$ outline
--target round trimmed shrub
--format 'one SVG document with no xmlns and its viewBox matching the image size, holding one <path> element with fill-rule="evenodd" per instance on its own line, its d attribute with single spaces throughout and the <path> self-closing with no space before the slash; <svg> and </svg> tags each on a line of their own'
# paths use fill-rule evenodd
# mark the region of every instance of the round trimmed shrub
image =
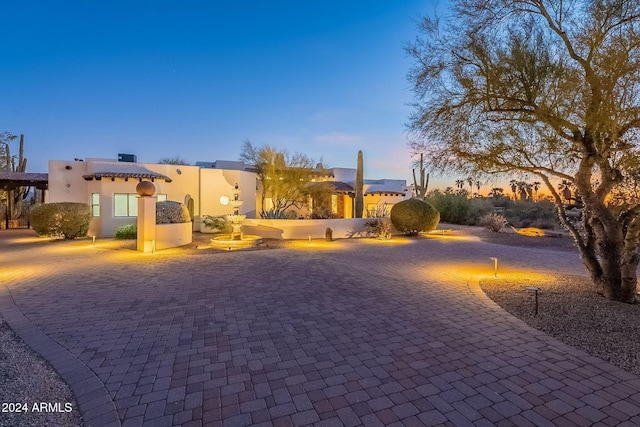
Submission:
<svg viewBox="0 0 640 427">
<path fill-rule="evenodd" d="M 183 203 L 171 201 L 156 202 L 156 224 L 186 223 L 191 221 L 191 219 L 188 208 Z"/>
<path fill-rule="evenodd" d="M 91 207 L 87 204 L 83 203 L 60 202 L 58 203 L 46 203 L 33 206 L 30 210 L 29 214 L 29 218 L 32 229 L 40 235 L 50 236 L 56 238 L 74 239 L 80 237 L 86 237 L 92 217 Z"/>
<path fill-rule="evenodd" d="M 398 231 L 411 235 L 421 232 L 434 230 L 438 225 L 440 218 L 440 213 L 430 204 L 418 199 L 409 199 L 395 204 L 391 209 L 390 218 L 392 223 Z"/>
</svg>

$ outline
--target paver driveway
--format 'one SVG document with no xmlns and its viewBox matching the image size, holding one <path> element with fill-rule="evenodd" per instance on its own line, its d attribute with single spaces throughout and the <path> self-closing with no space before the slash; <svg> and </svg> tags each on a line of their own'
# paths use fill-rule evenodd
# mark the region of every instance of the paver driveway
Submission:
<svg viewBox="0 0 640 427">
<path fill-rule="evenodd" d="M 519 425 L 640 425 L 640 379 L 530 328 L 492 303 L 473 284 L 479 277 L 493 274 L 491 256 L 500 257 L 500 268 L 583 271 L 575 254 L 494 245 L 451 237 L 394 244 L 365 241 L 343 241 L 317 248 L 302 244 L 283 249 L 248 252 L 211 253 L 168 250 L 154 255 L 95 247 L 86 242 L 40 243 L 2 242 L 0 308 L 20 335 L 49 359 L 73 387 L 88 425 L 323 425 Z"/>
</svg>

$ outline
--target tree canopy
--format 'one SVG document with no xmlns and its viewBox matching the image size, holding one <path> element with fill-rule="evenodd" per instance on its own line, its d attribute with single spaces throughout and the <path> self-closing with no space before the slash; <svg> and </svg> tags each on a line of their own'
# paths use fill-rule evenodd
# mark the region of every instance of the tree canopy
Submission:
<svg viewBox="0 0 640 427">
<path fill-rule="evenodd" d="M 254 146 L 250 141 L 246 141 L 243 145 L 241 150 L 240 159 L 246 163 L 254 166 L 263 188 L 261 198 L 261 216 L 271 218 L 284 218 L 288 210 L 295 206 L 299 208 L 306 202 L 308 191 L 308 185 L 311 179 L 314 162 L 310 157 L 300 153 L 291 154 L 286 150 L 273 147 L 268 145 L 260 146 Z M 267 197 L 271 202 L 271 206 L 267 206 Z"/>
<path fill-rule="evenodd" d="M 407 48 L 416 61 L 409 75 L 416 97 L 409 124 L 412 148 L 427 155 L 432 164 L 443 169 L 486 174 L 522 172 L 538 176 L 555 199 L 561 222 L 572 234 L 598 291 L 613 299 L 633 302 L 637 282 L 638 246 L 640 239 L 640 205 L 625 200 L 623 208 L 613 205 L 611 195 L 634 179 L 640 167 L 638 140 L 640 121 L 640 3 L 634 0 L 454 0 L 452 12 L 443 18 L 425 19 L 418 26 L 422 36 Z M 575 186 L 579 203 L 585 207 L 580 222 L 572 221 L 566 214 L 562 198 L 553 184 L 565 180 Z"/>
</svg>

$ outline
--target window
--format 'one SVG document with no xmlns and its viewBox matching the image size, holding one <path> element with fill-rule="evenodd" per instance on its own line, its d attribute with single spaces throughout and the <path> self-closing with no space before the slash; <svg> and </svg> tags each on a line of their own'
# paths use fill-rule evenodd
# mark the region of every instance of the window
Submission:
<svg viewBox="0 0 640 427">
<path fill-rule="evenodd" d="M 92 193 L 91 196 L 91 200 L 92 214 L 95 218 L 100 216 L 100 194 L 98 193 Z"/>
<path fill-rule="evenodd" d="M 165 194 L 157 194 L 157 202 L 166 201 L 167 201 L 167 195 Z"/>
<path fill-rule="evenodd" d="M 336 195 L 331 195 L 331 205 L 332 213 L 337 214 L 338 212 L 338 196 Z"/>
<path fill-rule="evenodd" d="M 114 216 L 119 217 L 133 217 L 137 216 L 137 197 L 138 197 L 136 193 L 114 193 Z"/>
</svg>

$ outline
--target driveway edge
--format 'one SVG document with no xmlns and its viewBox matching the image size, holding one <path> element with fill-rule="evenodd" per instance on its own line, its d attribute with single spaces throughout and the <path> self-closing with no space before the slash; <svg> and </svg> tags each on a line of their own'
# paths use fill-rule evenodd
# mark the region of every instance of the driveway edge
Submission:
<svg viewBox="0 0 640 427">
<path fill-rule="evenodd" d="M 74 394 L 85 426 L 116 427 L 121 426 L 114 402 L 104 385 L 95 374 L 95 373 L 63 347 L 40 331 L 20 310 L 15 303 L 10 290 L 6 286 L 0 286 L 0 312 L 13 331 L 34 351 L 47 361 L 70 387 Z"/>
</svg>

